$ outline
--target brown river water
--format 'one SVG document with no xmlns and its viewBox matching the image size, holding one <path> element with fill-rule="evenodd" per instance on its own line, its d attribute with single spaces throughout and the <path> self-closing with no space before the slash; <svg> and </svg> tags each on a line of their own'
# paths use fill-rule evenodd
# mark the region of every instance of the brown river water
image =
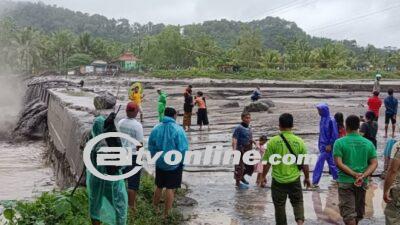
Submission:
<svg viewBox="0 0 400 225">
<path fill-rule="evenodd" d="M 50 166 L 45 164 L 43 159 L 44 157 L 44 151 L 46 147 L 42 141 L 33 141 L 14 144 L 4 141 L 0 141 L 0 201 L 5 200 L 18 200 L 31 199 L 36 196 L 40 195 L 40 193 L 51 190 L 55 188 L 55 182 L 53 172 Z"/>
</svg>

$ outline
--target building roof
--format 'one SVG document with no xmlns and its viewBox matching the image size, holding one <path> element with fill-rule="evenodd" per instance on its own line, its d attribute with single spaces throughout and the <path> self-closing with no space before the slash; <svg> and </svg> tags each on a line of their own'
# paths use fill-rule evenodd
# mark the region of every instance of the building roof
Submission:
<svg viewBox="0 0 400 225">
<path fill-rule="evenodd" d="M 118 59 L 118 61 L 137 61 L 139 60 L 133 53 L 129 52 L 125 52 L 125 53 L 121 55 Z"/>
<path fill-rule="evenodd" d="M 92 67 L 94 65 L 99 65 L 104 66 L 102 65 L 106 66 L 107 64 L 108 63 L 102 60 L 96 60 L 91 63 Z"/>
</svg>

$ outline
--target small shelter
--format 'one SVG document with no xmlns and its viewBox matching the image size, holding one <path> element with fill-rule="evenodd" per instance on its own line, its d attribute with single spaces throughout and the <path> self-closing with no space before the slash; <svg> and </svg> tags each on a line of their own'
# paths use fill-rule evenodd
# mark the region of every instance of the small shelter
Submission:
<svg viewBox="0 0 400 225">
<path fill-rule="evenodd" d="M 140 61 L 133 53 L 129 52 L 126 52 L 120 56 L 117 60 L 117 61 L 120 66 L 121 71 L 126 72 L 134 70 L 136 70 L 140 67 L 139 66 L 138 62 Z"/>
<path fill-rule="evenodd" d="M 102 60 L 96 60 L 91 63 L 91 67 L 92 65 L 94 70 L 93 72 L 96 74 L 104 74 L 106 72 L 107 62 L 106 62 Z"/>
</svg>

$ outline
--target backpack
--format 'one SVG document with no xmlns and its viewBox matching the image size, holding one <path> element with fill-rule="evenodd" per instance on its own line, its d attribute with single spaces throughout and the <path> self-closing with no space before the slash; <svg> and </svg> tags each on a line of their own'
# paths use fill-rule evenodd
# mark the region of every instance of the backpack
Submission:
<svg viewBox="0 0 400 225">
<path fill-rule="evenodd" d="M 115 113 L 115 112 L 110 113 L 106 119 L 104 123 L 104 133 L 113 132 L 117 132 L 117 129 L 115 125 L 115 119 L 117 114 L 119 110 Z M 105 139 L 106 142 L 108 147 L 122 147 L 122 143 L 120 138 L 118 137 L 110 137 Z M 107 174 L 112 175 L 114 175 L 118 173 L 118 172 L 121 168 L 117 166 L 106 166 L 106 168 Z"/>
</svg>

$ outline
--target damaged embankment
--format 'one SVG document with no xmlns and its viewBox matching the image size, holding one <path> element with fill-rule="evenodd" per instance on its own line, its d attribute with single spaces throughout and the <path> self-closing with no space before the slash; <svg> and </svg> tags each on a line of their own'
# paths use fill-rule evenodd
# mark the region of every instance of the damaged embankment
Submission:
<svg viewBox="0 0 400 225">
<path fill-rule="evenodd" d="M 21 114 L 21 118 L 14 133 L 28 138 L 44 137 L 48 147 L 47 157 L 50 161 L 54 169 L 58 186 L 64 189 L 75 185 L 83 169 L 82 153 L 95 113 L 87 107 L 72 105 L 68 99 L 78 95 L 84 95 L 87 104 L 93 104 L 93 98 L 96 94 L 74 87 L 73 83 L 65 82 L 33 82 L 28 85 L 25 107 Z M 3 205 L 6 209 L 4 216 L 17 224 L 21 223 L 68 224 L 90 224 L 87 195 L 84 190 L 79 189 L 72 198 L 70 190 L 44 194 L 34 201 L 30 202 L 19 202 L 13 205 Z M 154 190 L 154 179 L 148 175 L 143 175 L 141 181 L 141 188 L 138 195 L 137 212 L 134 222 L 131 217 L 127 220 L 129 225 L 142 225 L 159 224 L 163 223 L 161 215 L 154 211 L 151 203 Z M 182 214 L 175 209 L 169 219 L 168 224 L 180 224 L 183 220 Z M 178 197 L 183 196 L 185 192 L 179 192 Z M 19 214 L 19 217 L 14 217 L 15 213 Z"/>
<path fill-rule="evenodd" d="M 66 148 L 71 146 L 64 140 L 71 140 L 71 136 L 75 137 L 75 133 L 82 130 L 76 126 L 75 129 L 68 129 L 67 125 L 75 124 L 76 121 L 71 121 L 72 118 L 66 113 L 60 100 L 50 92 L 52 88 L 71 86 L 76 86 L 75 84 L 63 81 L 39 82 L 32 81 L 28 84 L 24 101 L 25 108 L 21 111 L 19 120 L 13 132 L 13 138 L 17 140 L 25 138 L 34 139 L 44 138 L 48 147 L 48 151 L 46 153 L 47 159 L 53 167 L 55 172 L 57 184 L 62 188 L 72 186 L 75 182 L 74 176 L 82 170 L 82 163 L 74 163 L 73 157 L 67 154 Z M 72 143 L 80 143 L 82 136 L 73 139 Z M 80 155 L 80 151 L 75 153 Z M 79 147 L 75 150 L 79 151 Z"/>
</svg>

